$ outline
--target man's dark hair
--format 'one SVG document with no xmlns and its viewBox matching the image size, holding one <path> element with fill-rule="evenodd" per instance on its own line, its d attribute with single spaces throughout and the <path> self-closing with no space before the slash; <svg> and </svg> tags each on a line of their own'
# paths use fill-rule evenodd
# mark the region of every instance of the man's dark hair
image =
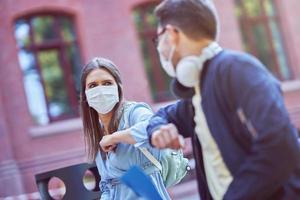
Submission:
<svg viewBox="0 0 300 200">
<path fill-rule="evenodd" d="M 155 14 L 159 21 L 160 26 L 164 27 L 168 24 L 178 27 L 183 33 L 192 39 L 197 40 L 203 38 L 207 38 L 215 40 L 218 34 L 218 23 L 217 16 L 214 5 L 211 0 L 165 0 L 157 6 L 155 10 Z"/>
</svg>

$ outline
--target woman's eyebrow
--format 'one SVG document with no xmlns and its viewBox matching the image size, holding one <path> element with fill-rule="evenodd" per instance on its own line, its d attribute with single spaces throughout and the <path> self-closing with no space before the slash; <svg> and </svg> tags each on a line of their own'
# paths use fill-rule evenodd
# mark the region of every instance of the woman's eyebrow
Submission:
<svg viewBox="0 0 300 200">
<path fill-rule="evenodd" d="M 102 82 L 113 82 L 113 79 L 108 78 L 101 81 Z"/>
<path fill-rule="evenodd" d="M 91 86 L 89 85 L 96 83 L 96 81 L 92 81 L 88 83 L 87 82 L 87 86 Z"/>
</svg>

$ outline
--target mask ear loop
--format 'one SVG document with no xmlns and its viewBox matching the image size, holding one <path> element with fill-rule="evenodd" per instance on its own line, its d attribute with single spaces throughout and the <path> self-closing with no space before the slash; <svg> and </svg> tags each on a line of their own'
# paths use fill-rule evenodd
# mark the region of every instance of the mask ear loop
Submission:
<svg viewBox="0 0 300 200">
<path fill-rule="evenodd" d="M 169 70 L 171 72 L 169 72 L 171 76 L 172 77 L 176 77 L 176 69 L 172 62 L 172 60 L 176 47 L 176 45 L 173 45 L 171 48 L 167 61 Z"/>
<path fill-rule="evenodd" d="M 171 60 L 173 57 L 176 49 L 176 45 L 174 45 L 176 44 L 172 45 L 168 58 L 168 61 L 171 62 Z M 174 68 L 174 70 L 175 70 L 175 69 Z"/>
<path fill-rule="evenodd" d="M 176 49 L 176 45 L 175 44 L 173 45 L 172 46 L 168 56 L 167 61 L 171 62 L 171 60 L 174 55 L 174 53 Z M 166 40 L 167 34 L 165 34 L 161 40 L 161 42 L 165 40 Z M 159 47 L 158 47 L 159 49 L 161 48 Z"/>
<path fill-rule="evenodd" d="M 176 45 L 174 45 L 176 44 L 172 45 L 171 49 L 166 59 L 164 58 L 162 59 L 166 62 L 165 64 L 169 67 L 165 67 L 165 66 L 162 62 L 162 66 L 169 76 L 174 77 L 176 76 L 176 69 L 172 62 L 172 59 L 174 55 L 176 49 Z M 158 51 L 161 57 L 162 55 L 163 57 L 162 52 L 160 46 L 158 47 Z M 162 37 L 162 41 L 165 40 L 166 36 L 165 34 L 163 39 Z"/>
</svg>

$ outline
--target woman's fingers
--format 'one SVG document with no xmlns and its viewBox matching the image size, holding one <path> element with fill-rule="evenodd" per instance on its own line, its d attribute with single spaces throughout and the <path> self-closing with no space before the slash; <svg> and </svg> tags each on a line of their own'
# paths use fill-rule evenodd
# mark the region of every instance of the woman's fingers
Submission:
<svg viewBox="0 0 300 200">
<path fill-rule="evenodd" d="M 116 147 L 116 145 L 112 145 L 108 146 L 104 146 L 102 147 L 101 145 L 102 150 L 105 152 L 107 152 L 114 151 Z"/>
<path fill-rule="evenodd" d="M 116 145 L 112 145 L 108 147 L 108 151 L 114 151 L 116 147 Z"/>
<path fill-rule="evenodd" d="M 116 144 L 113 144 L 111 139 L 111 135 L 105 135 L 107 136 L 103 136 L 103 137 L 99 144 L 103 151 L 107 152 L 112 151 L 113 151 L 116 146 Z"/>
</svg>

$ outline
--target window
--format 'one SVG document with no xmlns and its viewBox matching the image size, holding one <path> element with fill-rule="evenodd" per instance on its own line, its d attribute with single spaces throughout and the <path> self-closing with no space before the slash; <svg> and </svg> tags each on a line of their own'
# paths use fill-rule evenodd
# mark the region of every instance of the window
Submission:
<svg viewBox="0 0 300 200">
<path fill-rule="evenodd" d="M 140 42 L 140 47 L 142 52 L 144 63 L 145 68 L 151 88 L 152 95 L 154 102 L 160 102 L 170 100 L 174 97 L 171 94 L 169 89 L 170 79 L 165 73 L 161 67 L 157 51 L 155 46 L 152 41 L 152 38 L 156 35 L 157 21 L 153 13 L 154 8 L 158 4 L 154 3 L 146 4 L 138 7 L 134 10 L 133 15 L 139 36 Z"/>
<path fill-rule="evenodd" d="M 249 52 L 259 58 L 268 68 L 271 72 L 281 80 L 289 80 L 293 78 L 291 70 L 285 53 L 283 39 L 281 33 L 279 24 L 279 20 L 274 1 L 272 0 L 236 0 L 236 13 L 239 19 L 241 29 L 241 33 L 243 40 L 245 50 Z"/>
<path fill-rule="evenodd" d="M 34 122 L 39 125 L 47 124 L 51 122 L 76 116 L 78 115 L 78 104 L 77 98 L 79 90 L 80 78 L 80 70 L 81 62 L 77 43 L 77 39 L 72 20 L 69 16 L 61 15 L 56 15 L 44 14 L 40 15 L 29 16 L 15 20 L 15 37 L 19 50 L 18 55 L 19 61 L 23 75 L 23 82 L 29 108 L 32 117 Z"/>
</svg>

